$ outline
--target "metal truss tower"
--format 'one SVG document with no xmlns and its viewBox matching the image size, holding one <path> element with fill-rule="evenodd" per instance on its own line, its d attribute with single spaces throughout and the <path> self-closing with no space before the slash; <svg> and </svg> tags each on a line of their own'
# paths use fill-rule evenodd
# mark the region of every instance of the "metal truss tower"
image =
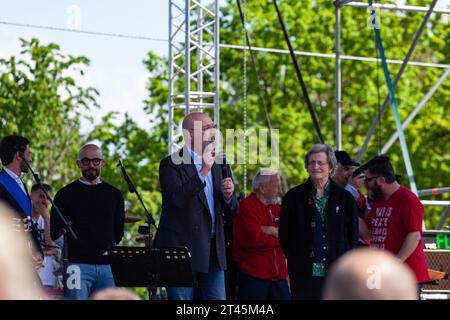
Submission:
<svg viewBox="0 0 450 320">
<path fill-rule="evenodd" d="M 214 109 L 213 121 L 219 125 L 219 31 L 218 0 L 170 0 L 169 7 L 169 102 L 169 154 L 180 148 L 179 140 L 182 134 L 180 124 L 175 121 L 175 109 L 184 109 L 185 114 L 195 111 L 204 111 L 204 109 Z"/>
</svg>

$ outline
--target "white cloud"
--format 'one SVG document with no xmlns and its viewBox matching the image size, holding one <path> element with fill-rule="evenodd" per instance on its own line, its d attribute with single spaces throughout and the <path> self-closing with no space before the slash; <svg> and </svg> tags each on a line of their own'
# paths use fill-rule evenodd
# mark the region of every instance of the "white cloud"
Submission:
<svg viewBox="0 0 450 320">
<path fill-rule="evenodd" d="M 107 59 L 100 61 L 93 61 L 89 69 L 85 75 L 87 80 L 89 80 L 88 84 L 98 89 L 100 93 L 98 101 L 102 108 L 94 114 L 98 124 L 102 116 L 111 111 L 119 111 L 122 115 L 121 120 L 126 111 L 143 129 L 148 127 L 149 118 L 142 109 L 144 105 L 143 100 L 147 97 L 147 92 L 145 88 L 148 75 L 143 64 L 133 63 L 121 60 Z"/>
</svg>

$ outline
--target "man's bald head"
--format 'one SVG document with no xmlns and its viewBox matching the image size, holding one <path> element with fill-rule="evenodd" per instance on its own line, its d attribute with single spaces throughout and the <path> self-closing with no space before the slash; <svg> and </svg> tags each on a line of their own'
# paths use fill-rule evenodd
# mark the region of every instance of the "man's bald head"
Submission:
<svg viewBox="0 0 450 320">
<path fill-rule="evenodd" d="M 200 123 L 207 122 L 205 123 L 212 122 L 212 121 L 208 115 L 204 113 L 198 112 L 194 112 L 189 114 L 187 114 L 182 123 L 182 128 L 185 129 L 189 130 L 194 129 L 194 126 L 195 122 L 202 122 Z"/>
<path fill-rule="evenodd" d="M 207 114 L 199 112 L 194 112 L 187 115 L 184 119 L 182 124 L 185 141 L 188 146 L 198 154 L 201 155 L 207 146 L 214 148 L 214 143 L 216 140 L 216 126 L 209 116 Z"/>
<path fill-rule="evenodd" d="M 94 144 L 90 143 L 83 145 L 80 149 L 78 155 L 78 160 L 80 160 L 85 156 L 86 152 L 92 151 L 98 153 L 101 159 L 102 158 L 103 160 L 103 156 L 102 151 L 100 147 Z"/>
<path fill-rule="evenodd" d="M 417 293 L 417 285 L 415 277 L 411 270 L 394 256 L 387 252 L 379 249 L 369 248 L 363 248 L 351 251 L 346 254 L 336 261 L 332 267 L 327 277 L 323 297 L 326 300 L 415 300 L 418 298 Z"/>
</svg>

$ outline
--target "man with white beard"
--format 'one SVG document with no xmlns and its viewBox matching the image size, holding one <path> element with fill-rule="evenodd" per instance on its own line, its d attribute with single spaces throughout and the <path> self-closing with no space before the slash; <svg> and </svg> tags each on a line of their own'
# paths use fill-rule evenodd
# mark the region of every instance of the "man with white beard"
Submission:
<svg viewBox="0 0 450 320">
<path fill-rule="evenodd" d="M 287 270 L 286 261 L 278 240 L 278 221 L 281 207 L 279 198 L 281 193 L 279 174 L 274 170 L 264 169 L 258 172 L 253 180 L 253 192 L 246 198 L 240 202 L 240 210 L 233 222 L 233 244 L 232 251 L 233 259 L 238 265 L 238 300 L 267 300 L 274 299 L 278 300 L 291 299 L 287 281 Z"/>
</svg>

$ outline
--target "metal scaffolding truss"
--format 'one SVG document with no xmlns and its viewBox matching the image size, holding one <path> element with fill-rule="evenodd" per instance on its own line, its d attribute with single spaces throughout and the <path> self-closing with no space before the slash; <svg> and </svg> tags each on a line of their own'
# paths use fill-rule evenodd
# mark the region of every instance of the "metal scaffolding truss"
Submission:
<svg viewBox="0 0 450 320">
<path fill-rule="evenodd" d="M 179 141 L 182 134 L 179 124 L 175 123 L 175 109 L 184 109 L 186 114 L 195 111 L 214 108 L 214 122 L 219 124 L 219 24 L 217 0 L 170 0 L 169 5 L 169 102 L 169 154 L 180 148 Z"/>
<path fill-rule="evenodd" d="M 336 147 L 338 150 L 341 146 L 342 133 L 341 135 L 342 107 L 342 103 L 341 98 L 342 94 L 341 81 L 341 62 L 342 58 L 340 50 L 340 21 L 341 9 L 345 6 L 361 8 L 369 8 L 369 3 L 357 2 L 346 0 L 334 0 L 335 10 L 335 60 L 335 74 L 336 90 L 335 94 L 336 110 Z M 400 70 L 396 76 L 393 83 L 395 88 L 406 66 L 411 63 L 409 60 L 428 21 L 432 13 L 450 14 L 450 9 L 442 8 L 435 8 L 437 1 L 430 1 L 430 7 L 408 6 L 403 5 L 385 4 L 376 3 L 372 5 L 373 8 L 402 11 L 423 12 L 427 13 L 424 18 L 421 25 L 412 42 L 407 55 L 403 61 Z M 381 117 L 385 110 L 389 101 L 389 96 L 387 95 L 382 106 L 381 115 L 375 118 L 369 131 L 363 146 L 359 151 L 356 160 L 360 160 L 365 152 L 372 135 L 373 135 Z M 406 126 L 423 106 L 442 83 L 448 75 L 448 71 L 450 68 L 450 64 L 438 65 L 447 69 L 438 82 L 426 95 L 424 99 L 412 113 L 411 118 L 408 118 Z M 389 142 L 382 150 L 386 151 L 399 135 L 394 135 Z"/>
<path fill-rule="evenodd" d="M 174 120 L 174 109 L 184 109 L 186 114 L 193 111 L 201 111 L 207 108 L 214 108 L 214 120 L 219 126 L 219 33 L 218 0 L 169 0 L 169 149 L 169 154 L 181 147 L 178 143 L 181 133 L 179 126 Z M 450 9 L 442 8 L 435 8 L 436 0 L 430 1 L 430 7 L 407 6 L 386 4 L 373 4 L 373 8 L 392 10 L 419 12 L 427 12 L 412 43 L 393 84 L 394 89 L 404 70 L 408 64 L 429 67 L 436 67 L 446 69 L 441 77 L 403 124 L 401 130 L 408 125 L 442 83 L 449 74 L 450 64 L 442 64 L 421 63 L 409 61 L 422 32 L 432 13 L 450 14 Z M 336 127 L 336 138 L 335 145 L 338 150 L 342 148 L 342 132 L 341 128 L 342 114 L 341 59 L 369 61 L 377 61 L 378 59 L 363 57 L 341 56 L 340 47 L 340 21 L 341 9 L 345 6 L 367 8 L 369 4 L 345 0 L 335 0 L 335 45 Z M 356 156 L 359 161 L 366 150 L 369 141 L 381 117 L 377 115 L 368 134 L 364 145 Z M 448 207 L 440 223 L 441 228 L 450 212 L 450 205 L 446 202 L 436 202 Z M 299 54 L 329 58 L 333 55 L 305 52 L 294 52 Z M 264 51 L 278 53 L 286 53 L 282 50 L 268 48 L 254 48 L 255 51 Z M 395 133 L 382 150 L 387 150 L 399 135 Z M 220 44 L 223 48 L 246 49 L 248 48 L 236 45 Z M 390 97 L 386 96 L 381 115 L 389 102 Z M 427 205 L 437 205 L 436 203 L 424 200 Z M 400 63 L 400 61 L 386 61 L 390 63 Z"/>
<path fill-rule="evenodd" d="M 370 5 L 366 3 L 356 2 L 345 0 L 334 0 L 336 21 L 335 28 L 335 48 L 336 60 L 335 64 L 336 90 L 336 145 L 339 150 L 341 143 L 341 115 L 342 111 L 341 90 L 341 70 L 340 63 L 341 59 L 340 52 L 340 11 L 343 6 L 366 8 Z M 413 40 L 401 67 L 394 80 L 393 85 L 394 89 L 405 69 L 423 31 L 432 13 L 450 14 L 450 9 L 438 8 L 434 8 L 438 0 L 432 0 L 429 7 L 425 7 L 379 4 L 373 4 L 371 8 L 406 11 L 421 12 L 427 12 Z M 405 122 L 398 128 L 398 132 L 394 134 L 382 149 L 382 153 L 386 152 L 399 136 L 399 133 L 403 133 L 403 129 L 409 124 L 447 77 L 450 72 L 450 65 L 437 82 L 429 91 L 407 118 Z M 389 101 L 389 97 L 387 94 L 380 112 L 375 118 L 369 131 L 363 146 L 355 159 L 359 161 L 366 150 L 371 137 L 380 121 Z M 450 201 L 440 201 L 422 200 L 423 205 L 444 206 L 448 206 L 440 220 L 438 228 L 442 228 L 450 212 Z M 413 190 L 419 194 L 415 189 L 414 181 L 412 177 L 411 183 Z M 401 149 L 404 156 L 408 156 L 408 150 Z M 409 161 L 405 161 L 405 166 L 410 165 Z"/>
<path fill-rule="evenodd" d="M 373 6 L 375 8 L 390 10 L 402 11 L 419 12 L 428 12 L 430 8 L 429 7 L 406 5 L 386 4 L 374 3 Z M 350 7 L 356 7 L 365 8 L 369 7 L 368 3 L 361 2 L 347 1 L 339 1 L 340 3 Z M 450 14 L 450 9 L 444 8 L 434 8 L 432 13 Z"/>
</svg>

